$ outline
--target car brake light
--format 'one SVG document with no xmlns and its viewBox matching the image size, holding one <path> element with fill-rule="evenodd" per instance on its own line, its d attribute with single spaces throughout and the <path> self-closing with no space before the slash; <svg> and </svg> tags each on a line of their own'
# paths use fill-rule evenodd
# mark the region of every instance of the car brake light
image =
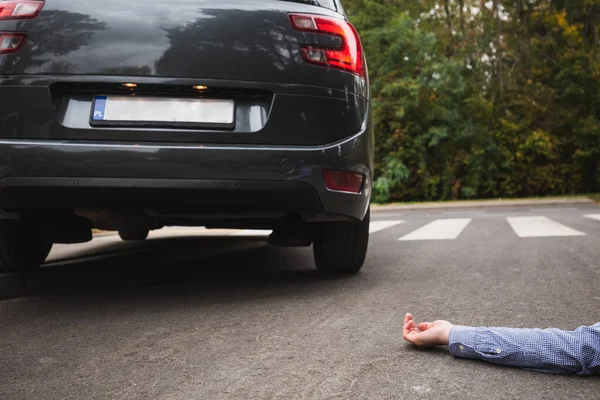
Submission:
<svg viewBox="0 0 600 400">
<path fill-rule="evenodd" d="M 0 32 L 0 55 L 14 53 L 18 52 L 24 43 L 28 35 L 24 33 L 8 33 Z"/>
<path fill-rule="evenodd" d="M 301 31 L 311 32 L 339 37 L 342 41 L 341 46 L 336 47 L 316 45 L 303 45 L 301 49 L 302 56 L 306 62 L 318 65 L 322 65 L 345 70 L 366 78 L 366 71 L 362 46 L 360 39 L 353 25 L 346 21 L 340 19 L 318 15 L 300 14 L 291 14 L 290 19 L 295 29 Z"/>
<path fill-rule="evenodd" d="M 326 186 L 329 190 L 342 192 L 353 193 L 357 194 L 361 192 L 363 186 L 364 178 L 363 174 L 353 172 L 336 170 L 323 170 L 323 177 Z"/>
<path fill-rule="evenodd" d="M 34 19 L 38 16 L 46 1 L 10 1 L 0 0 L 0 20 Z"/>
</svg>

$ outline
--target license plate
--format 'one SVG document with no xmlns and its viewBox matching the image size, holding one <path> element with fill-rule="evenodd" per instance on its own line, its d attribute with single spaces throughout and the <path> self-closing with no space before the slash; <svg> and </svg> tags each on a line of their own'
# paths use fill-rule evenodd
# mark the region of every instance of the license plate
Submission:
<svg viewBox="0 0 600 400">
<path fill-rule="evenodd" d="M 208 127 L 233 128 L 235 119 L 235 104 L 234 100 L 208 99 L 170 98 L 126 96 L 95 96 L 90 121 L 92 125 L 150 126 L 185 127 Z"/>
</svg>

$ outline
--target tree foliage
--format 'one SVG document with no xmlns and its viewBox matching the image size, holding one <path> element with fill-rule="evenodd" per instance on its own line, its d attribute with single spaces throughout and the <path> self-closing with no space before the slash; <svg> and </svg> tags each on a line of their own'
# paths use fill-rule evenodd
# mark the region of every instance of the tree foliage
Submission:
<svg viewBox="0 0 600 400">
<path fill-rule="evenodd" d="M 345 10 L 361 34 L 367 56 L 371 79 L 377 141 L 375 196 L 376 201 L 507 197 L 592 192 L 600 190 L 600 65 L 599 49 L 600 0 L 344 0 Z"/>
</svg>

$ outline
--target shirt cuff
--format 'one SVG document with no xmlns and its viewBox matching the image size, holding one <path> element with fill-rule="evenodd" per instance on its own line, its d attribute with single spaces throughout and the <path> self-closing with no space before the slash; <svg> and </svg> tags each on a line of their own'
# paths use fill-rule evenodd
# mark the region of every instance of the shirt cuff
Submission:
<svg viewBox="0 0 600 400">
<path fill-rule="evenodd" d="M 449 337 L 449 351 L 454 357 L 475 359 L 478 358 L 475 349 L 476 328 L 464 326 L 455 326 L 450 330 Z"/>
</svg>

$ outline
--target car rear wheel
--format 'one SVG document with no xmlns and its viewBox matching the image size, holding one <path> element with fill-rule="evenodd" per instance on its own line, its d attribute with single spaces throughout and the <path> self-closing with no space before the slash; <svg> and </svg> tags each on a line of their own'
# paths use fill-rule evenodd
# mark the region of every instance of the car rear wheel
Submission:
<svg viewBox="0 0 600 400">
<path fill-rule="evenodd" d="M 48 255 L 51 249 L 53 244 L 41 236 L 34 228 L 17 221 L 0 221 L 0 272 L 24 272 L 31 271 L 39 267 L 44 261 Z"/>
<path fill-rule="evenodd" d="M 357 273 L 362 267 L 366 257 L 368 245 L 369 233 L 370 212 L 368 212 L 363 221 L 351 222 L 329 222 L 321 224 L 317 227 L 313 246 L 315 262 L 318 270 L 327 273 Z"/>
<path fill-rule="evenodd" d="M 125 241 L 141 241 L 145 240 L 148 236 L 149 234 L 149 230 L 119 230 L 118 233 L 121 239 Z"/>
</svg>

